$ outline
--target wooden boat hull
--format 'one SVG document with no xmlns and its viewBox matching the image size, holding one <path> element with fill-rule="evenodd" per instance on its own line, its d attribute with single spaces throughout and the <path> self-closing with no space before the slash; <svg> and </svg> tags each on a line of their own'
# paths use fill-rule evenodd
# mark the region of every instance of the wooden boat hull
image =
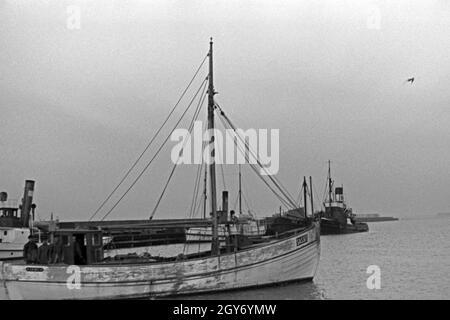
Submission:
<svg viewBox="0 0 450 320">
<path fill-rule="evenodd" d="M 12 263 L 0 262 L 1 271 L 0 276 L 0 297 L 11 299 L 104 299 L 155 297 L 229 290 L 250 287 L 277 284 L 283 282 L 313 279 L 318 266 L 320 253 L 320 228 L 318 223 L 305 230 L 293 232 L 289 237 L 237 252 L 210 257 L 173 262 L 118 265 L 56 266 L 22 265 Z M 80 287 L 76 289 L 76 274 L 79 274 Z"/>
</svg>

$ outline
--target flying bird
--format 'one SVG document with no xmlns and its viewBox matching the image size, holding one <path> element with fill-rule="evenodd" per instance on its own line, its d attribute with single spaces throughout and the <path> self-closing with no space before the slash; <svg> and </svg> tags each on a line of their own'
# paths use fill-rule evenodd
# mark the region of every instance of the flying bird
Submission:
<svg viewBox="0 0 450 320">
<path fill-rule="evenodd" d="M 414 77 L 407 79 L 406 82 L 411 82 L 412 85 L 414 81 Z"/>
</svg>

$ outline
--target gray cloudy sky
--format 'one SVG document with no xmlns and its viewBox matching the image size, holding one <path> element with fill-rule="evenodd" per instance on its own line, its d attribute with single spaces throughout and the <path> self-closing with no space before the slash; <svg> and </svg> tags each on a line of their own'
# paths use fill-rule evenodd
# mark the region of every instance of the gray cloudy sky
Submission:
<svg viewBox="0 0 450 320">
<path fill-rule="evenodd" d="M 241 128 L 280 128 L 280 179 L 296 195 L 301 175 L 312 175 L 316 185 L 317 197 L 321 197 L 326 176 L 326 160 L 332 159 L 335 180 L 345 187 L 350 206 L 361 212 L 373 211 L 404 216 L 449 211 L 450 150 L 450 4 L 447 0 L 346 1 L 212 0 L 116 1 L 106 0 L 88 1 L 0 0 L 0 189 L 8 191 L 10 198 L 20 198 L 24 179 L 36 179 L 36 201 L 40 218 L 47 218 L 52 211 L 62 219 L 87 219 L 120 179 L 164 119 L 207 51 L 210 35 L 215 38 L 215 83 L 218 101 Z M 169 147 L 110 216 L 115 218 L 148 218 L 171 167 Z M 156 217 L 185 217 L 190 205 L 195 168 L 183 167 L 177 173 Z M 251 207 L 262 215 L 272 213 L 280 204 L 247 169 L 244 186 Z M 67 8 L 77 4 L 81 11 L 81 29 L 67 29 Z M 232 205 L 236 197 L 236 168 L 228 165 L 224 171 Z M 403 83 L 412 75 L 416 78 L 413 85 Z M 380 13 L 379 30 L 372 21 Z M 219 190 L 222 184 L 218 170 Z"/>
</svg>

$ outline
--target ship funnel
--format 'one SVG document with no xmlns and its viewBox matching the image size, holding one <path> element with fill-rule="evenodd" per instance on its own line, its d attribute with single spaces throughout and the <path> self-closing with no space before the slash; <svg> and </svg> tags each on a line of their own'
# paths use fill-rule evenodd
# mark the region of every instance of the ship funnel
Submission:
<svg viewBox="0 0 450 320">
<path fill-rule="evenodd" d="M 344 201 L 343 188 L 344 187 L 336 187 L 335 190 L 336 201 L 338 202 L 342 202 Z"/>
<path fill-rule="evenodd" d="M 30 218 L 30 214 L 32 207 L 33 196 L 35 181 L 31 180 L 26 180 L 25 182 L 24 195 L 22 201 L 21 210 L 21 214 L 22 226 L 24 227 L 28 227 L 29 225 Z"/>
<path fill-rule="evenodd" d="M 228 213 L 228 191 L 223 191 L 222 194 L 222 210 L 226 216 Z"/>
</svg>

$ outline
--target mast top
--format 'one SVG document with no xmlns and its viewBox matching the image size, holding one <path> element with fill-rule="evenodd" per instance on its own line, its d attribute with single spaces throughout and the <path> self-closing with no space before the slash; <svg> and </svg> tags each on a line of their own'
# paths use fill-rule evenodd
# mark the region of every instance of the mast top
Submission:
<svg viewBox="0 0 450 320">
<path fill-rule="evenodd" d="M 214 107 L 214 103 L 213 96 L 218 92 L 215 92 L 213 82 L 213 39 L 214 38 L 210 37 L 210 48 L 208 53 L 209 59 L 209 73 L 208 77 L 209 81 L 209 86 L 208 91 L 210 95 L 209 98 L 211 100 L 210 103 L 210 107 L 212 108 Z"/>
<path fill-rule="evenodd" d="M 213 224 L 212 229 L 212 238 L 211 251 L 212 255 L 216 255 L 220 254 L 220 246 L 218 234 L 217 204 L 216 201 L 216 185 L 214 148 L 210 154 L 212 161 L 209 165 L 210 178 L 211 192 L 211 207 Z M 210 39 L 209 62 L 209 73 L 208 77 L 209 81 L 208 96 L 208 130 L 214 129 L 214 98 L 213 71 L 213 47 L 212 36 Z M 211 135 L 209 143 L 214 146 L 215 136 Z"/>
</svg>

